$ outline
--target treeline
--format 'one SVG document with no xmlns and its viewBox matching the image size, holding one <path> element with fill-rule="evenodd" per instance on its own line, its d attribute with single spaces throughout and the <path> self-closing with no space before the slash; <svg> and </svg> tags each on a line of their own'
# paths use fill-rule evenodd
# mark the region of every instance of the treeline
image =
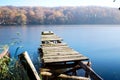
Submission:
<svg viewBox="0 0 120 80">
<path fill-rule="evenodd" d="M 42 7 L 21 7 L 7 6 L 3 6 L 5 7 L 0 7 L 0 25 L 13 25 L 30 24 L 119 24 L 120 22 L 120 11 L 116 8 L 111 8 L 95 7 L 56 7 L 52 8 Z"/>
</svg>

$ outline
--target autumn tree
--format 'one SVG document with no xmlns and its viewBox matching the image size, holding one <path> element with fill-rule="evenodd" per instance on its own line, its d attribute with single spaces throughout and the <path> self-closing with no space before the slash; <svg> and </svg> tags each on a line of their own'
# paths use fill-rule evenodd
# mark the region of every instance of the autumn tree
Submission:
<svg viewBox="0 0 120 80">
<path fill-rule="evenodd" d="M 22 25 L 26 24 L 27 17 L 23 14 L 17 14 L 16 19 L 16 23 L 18 24 L 22 24 Z"/>
<path fill-rule="evenodd" d="M 0 7 L 0 25 L 17 25 L 34 24 L 120 24 L 120 14 L 118 10 L 115 9 L 117 8 L 111 8 L 95 7 L 96 6 L 92 7 L 55 7 L 51 8 L 45 7 L 17 7 L 11 6 L 7 6 L 5 7 Z"/>
</svg>

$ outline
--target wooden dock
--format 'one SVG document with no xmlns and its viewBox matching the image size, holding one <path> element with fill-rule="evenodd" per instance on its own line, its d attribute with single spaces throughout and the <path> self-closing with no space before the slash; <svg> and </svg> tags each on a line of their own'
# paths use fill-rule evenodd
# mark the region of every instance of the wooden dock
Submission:
<svg viewBox="0 0 120 80">
<path fill-rule="evenodd" d="M 43 80 L 45 79 L 46 80 L 57 80 L 58 78 L 62 78 L 62 79 L 66 78 L 76 80 L 91 80 L 89 79 L 98 80 L 102 80 L 102 78 L 94 72 L 90 66 L 89 58 L 85 56 L 71 48 L 65 43 L 62 42 L 63 39 L 58 36 L 51 31 L 45 31 L 41 33 L 41 48 L 39 50 L 42 63 L 43 66 L 42 67 L 40 70 L 40 72 L 43 78 Z M 84 71 L 85 76 L 77 76 L 77 71 L 81 69 L 84 69 L 85 73 Z"/>
</svg>

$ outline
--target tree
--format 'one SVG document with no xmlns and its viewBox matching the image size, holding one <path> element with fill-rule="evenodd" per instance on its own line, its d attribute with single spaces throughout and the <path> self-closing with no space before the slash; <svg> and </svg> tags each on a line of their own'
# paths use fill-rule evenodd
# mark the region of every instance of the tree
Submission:
<svg viewBox="0 0 120 80">
<path fill-rule="evenodd" d="M 16 21 L 18 24 L 22 24 L 22 25 L 26 24 L 27 18 L 24 14 L 20 13 L 22 14 L 18 14 L 16 17 Z"/>
</svg>

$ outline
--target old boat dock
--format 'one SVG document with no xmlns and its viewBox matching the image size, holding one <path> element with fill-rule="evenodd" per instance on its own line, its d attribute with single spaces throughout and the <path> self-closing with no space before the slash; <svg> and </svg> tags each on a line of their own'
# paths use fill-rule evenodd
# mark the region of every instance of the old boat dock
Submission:
<svg viewBox="0 0 120 80">
<path fill-rule="evenodd" d="M 42 68 L 40 69 L 40 73 L 42 76 L 43 80 L 57 80 L 58 78 L 63 79 L 82 80 L 102 80 L 102 78 L 97 74 L 96 74 L 90 66 L 91 64 L 91 62 L 89 62 L 89 58 L 85 56 L 71 48 L 65 43 L 62 42 L 63 39 L 55 34 L 51 31 L 45 31 L 41 33 L 41 46 L 39 50 L 40 54 L 41 62 L 42 60 Z M 79 71 L 80 73 L 81 69 L 85 71 L 82 71 L 82 74 L 84 74 L 84 76 L 80 75 L 78 76 L 77 72 Z"/>
</svg>

